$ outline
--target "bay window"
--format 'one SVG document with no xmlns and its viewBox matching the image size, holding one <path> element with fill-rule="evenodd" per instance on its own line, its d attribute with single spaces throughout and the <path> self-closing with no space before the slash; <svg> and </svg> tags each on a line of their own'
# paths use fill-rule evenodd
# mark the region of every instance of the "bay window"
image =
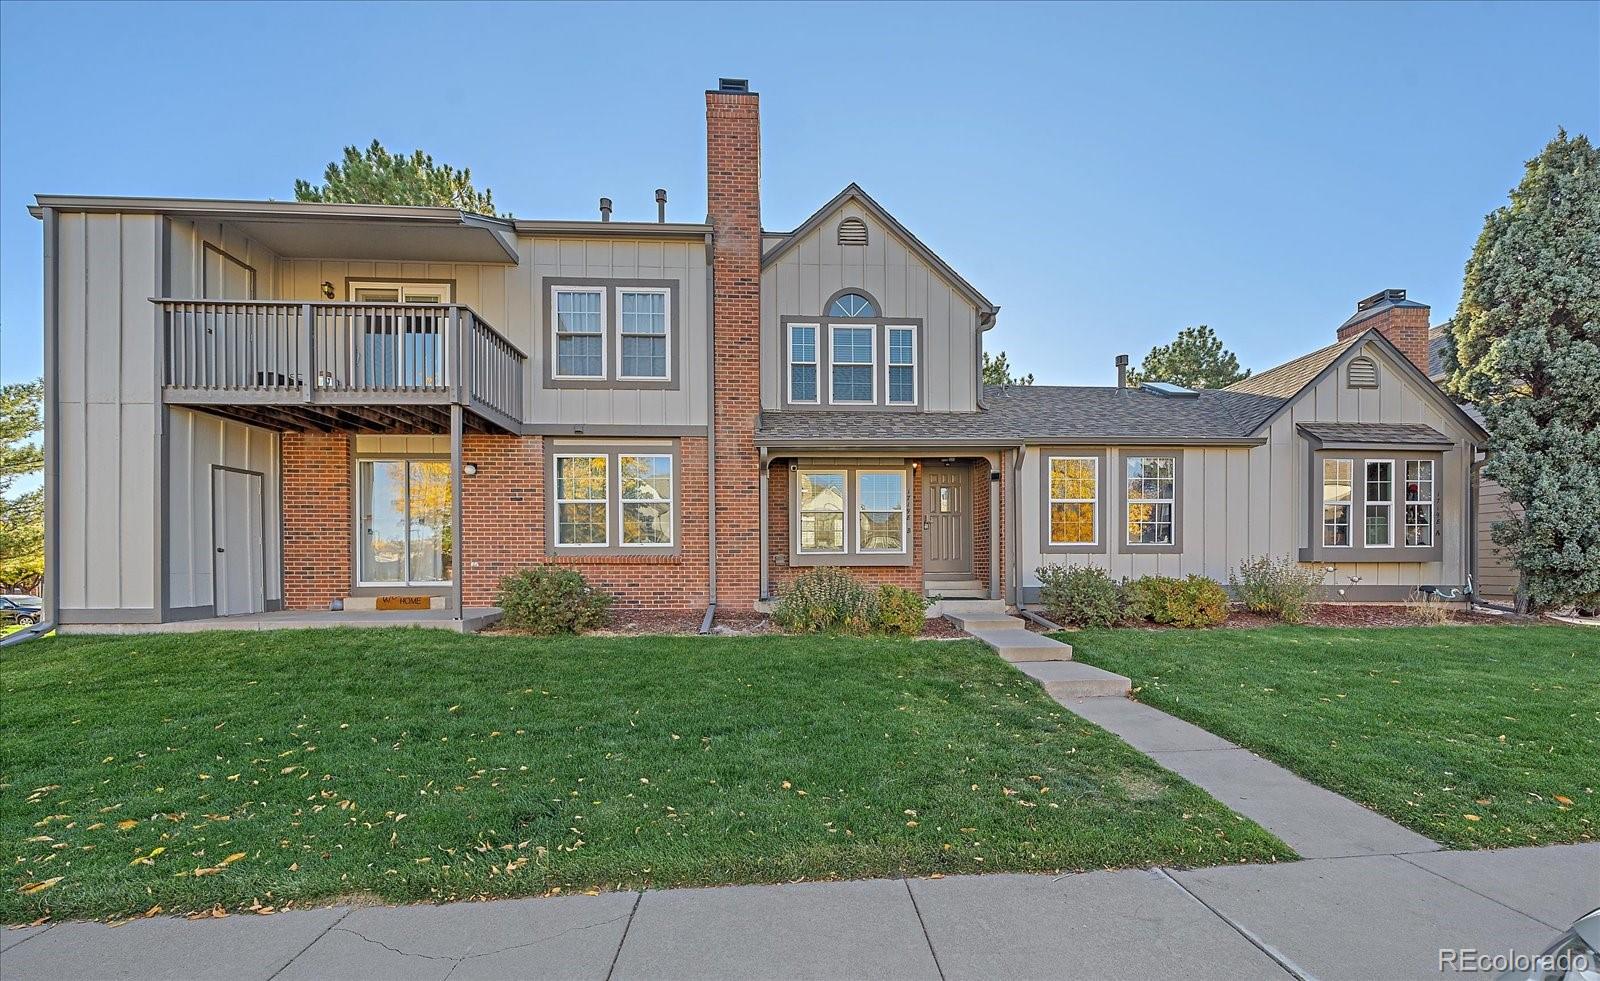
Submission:
<svg viewBox="0 0 1600 981">
<path fill-rule="evenodd" d="M 1311 459 L 1307 545 L 1299 549 L 1302 562 L 1424 562 L 1442 559 L 1442 544 L 1438 534 L 1442 453 L 1398 444 L 1393 446 L 1312 448 Z"/>
</svg>

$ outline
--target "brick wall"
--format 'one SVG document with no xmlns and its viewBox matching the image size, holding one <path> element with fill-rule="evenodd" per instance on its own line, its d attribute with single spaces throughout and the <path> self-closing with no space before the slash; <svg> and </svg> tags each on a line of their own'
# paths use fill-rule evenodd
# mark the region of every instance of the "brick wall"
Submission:
<svg viewBox="0 0 1600 981">
<path fill-rule="evenodd" d="M 327 609 L 330 601 L 348 595 L 351 582 L 352 487 L 351 436 L 344 434 L 286 432 L 281 439 L 284 603 L 287 609 Z"/>
<path fill-rule="evenodd" d="M 1398 348 L 1425 375 L 1429 375 L 1428 340 L 1431 310 L 1425 306 L 1390 308 L 1346 328 L 1342 326 L 1338 332 L 1338 338 L 1343 341 L 1353 334 L 1375 329 Z"/>
<path fill-rule="evenodd" d="M 991 580 L 991 548 L 990 465 L 986 459 L 973 461 L 970 481 L 972 489 L 973 567 L 974 577 L 988 587 Z"/>
<path fill-rule="evenodd" d="M 491 605 L 500 578 L 527 566 L 544 563 L 576 568 L 592 584 L 615 595 L 618 609 L 700 612 L 709 600 L 706 470 L 706 439 L 680 439 L 674 492 L 678 508 L 675 535 L 680 545 L 677 555 L 549 556 L 546 551 L 548 542 L 546 441 L 541 437 L 468 435 L 463 447 L 464 459 L 478 468 L 477 475 L 463 477 L 464 602 L 469 606 Z"/>
<path fill-rule="evenodd" d="M 789 563 L 790 529 L 790 472 L 788 461 L 779 461 L 769 469 L 768 516 L 769 582 L 774 593 L 778 592 L 797 575 L 812 567 L 791 567 Z M 842 566 L 843 570 L 860 581 L 873 584 L 889 583 L 922 592 L 923 588 L 923 559 L 921 525 L 921 495 L 918 478 L 914 478 L 908 518 L 912 547 L 912 564 L 908 566 Z M 847 533 L 853 533 L 852 526 L 847 522 Z"/>
<path fill-rule="evenodd" d="M 718 603 L 729 609 L 747 608 L 757 600 L 759 573 L 759 457 L 753 439 L 759 416 L 760 253 L 761 249 L 759 101 L 755 93 L 706 93 L 708 220 L 714 227 L 713 333 L 717 371 L 713 425 L 716 437 L 716 512 Z"/>
</svg>

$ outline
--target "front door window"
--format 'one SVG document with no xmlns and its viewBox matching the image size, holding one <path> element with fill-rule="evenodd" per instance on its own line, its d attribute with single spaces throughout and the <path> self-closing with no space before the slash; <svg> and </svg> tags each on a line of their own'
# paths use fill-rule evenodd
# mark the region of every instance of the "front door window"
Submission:
<svg viewBox="0 0 1600 981">
<path fill-rule="evenodd" d="M 450 582 L 453 574 L 451 532 L 452 499 L 449 463 L 441 460 L 364 460 L 359 463 L 359 579 L 362 585 L 436 585 Z"/>
</svg>

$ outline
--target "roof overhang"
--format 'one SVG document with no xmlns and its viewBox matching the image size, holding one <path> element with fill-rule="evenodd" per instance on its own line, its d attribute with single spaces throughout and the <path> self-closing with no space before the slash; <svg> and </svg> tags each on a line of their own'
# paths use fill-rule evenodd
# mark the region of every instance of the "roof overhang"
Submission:
<svg viewBox="0 0 1600 981">
<path fill-rule="evenodd" d="M 1364 438 L 1358 434 L 1332 436 L 1316 433 L 1314 424 L 1299 424 L 1296 429 L 1315 449 L 1323 450 L 1426 452 L 1443 452 L 1454 448 L 1455 444 L 1442 434 L 1432 430 L 1432 436 L 1421 435 L 1399 438 Z M 1417 426 L 1419 430 L 1432 427 Z"/>
<path fill-rule="evenodd" d="M 1133 437 L 1129 436 L 1074 436 L 1068 437 L 1032 436 L 907 439 L 848 439 L 835 436 L 803 437 L 783 436 L 757 433 L 755 444 L 770 450 L 912 450 L 925 451 L 948 447 L 966 449 L 980 448 L 1008 449 L 1020 446 L 1074 446 L 1097 447 L 1111 446 L 1206 447 L 1249 447 L 1265 445 L 1267 437 L 1209 437 L 1203 438 L 1164 436 Z"/>
<path fill-rule="evenodd" d="M 65 212 L 136 214 L 160 214 L 179 219 L 220 221 L 228 224 L 282 258 L 398 261 L 467 262 L 510 264 L 518 263 L 513 221 L 437 207 L 182 199 L 40 195 L 30 212 L 39 218 L 47 208 Z"/>
</svg>

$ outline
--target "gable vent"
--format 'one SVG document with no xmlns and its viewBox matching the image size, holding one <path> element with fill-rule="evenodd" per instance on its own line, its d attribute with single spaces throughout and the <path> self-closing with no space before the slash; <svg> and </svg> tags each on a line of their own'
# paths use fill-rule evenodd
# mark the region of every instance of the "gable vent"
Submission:
<svg viewBox="0 0 1600 981">
<path fill-rule="evenodd" d="M 1347 383 L 1350 388 L 1378 388 L 1378 371 L 1376 363 L 1370 358 L 1362 356 L 1351 360 L 1347 367 Z"/>
<path fill-rule="evenodd" d="M 850 217 L 841 221 L 838 227 L 838 245 L 843 246 L 866 246 L 868 242 L 868 229 L 862 218 Z"/>
</svg>

